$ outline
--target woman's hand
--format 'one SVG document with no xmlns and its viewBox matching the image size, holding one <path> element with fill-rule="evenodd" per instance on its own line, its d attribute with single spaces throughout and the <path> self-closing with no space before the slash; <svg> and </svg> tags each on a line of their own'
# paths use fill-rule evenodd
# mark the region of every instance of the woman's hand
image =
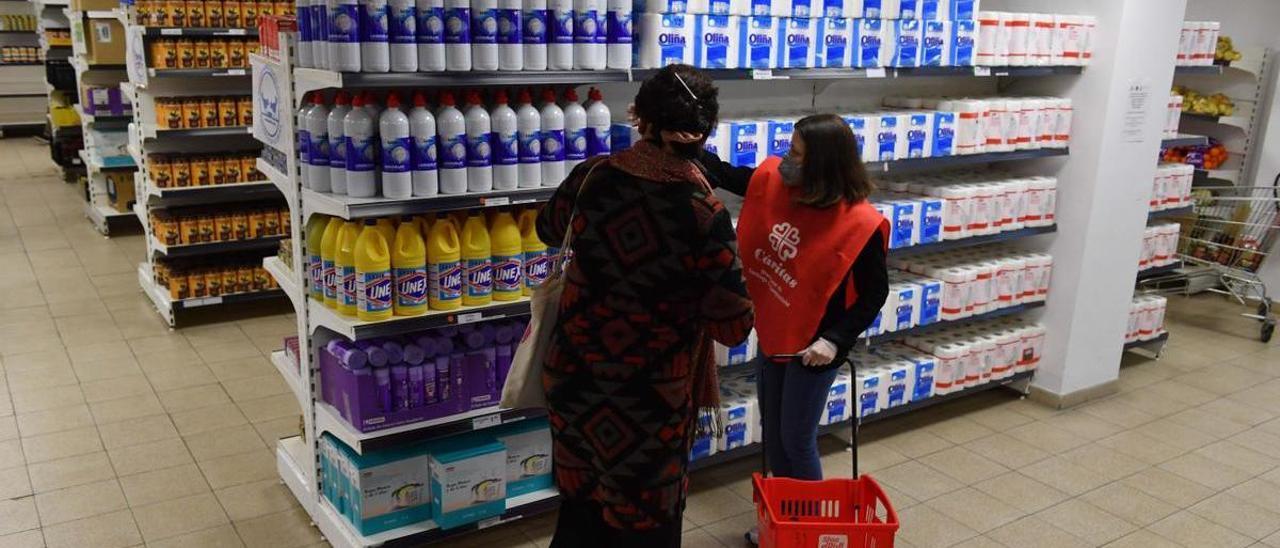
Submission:
<svg viewBox="0 0 1280 548">
<path fill-rule="evenodd" d="M 812 367 L 817 367 L 829 365 L 836 358 L 837 349 L 835 345 L 823 338 L 819 338 L 802 352 L 801 358 L 804 365 Z"/>
</svg>

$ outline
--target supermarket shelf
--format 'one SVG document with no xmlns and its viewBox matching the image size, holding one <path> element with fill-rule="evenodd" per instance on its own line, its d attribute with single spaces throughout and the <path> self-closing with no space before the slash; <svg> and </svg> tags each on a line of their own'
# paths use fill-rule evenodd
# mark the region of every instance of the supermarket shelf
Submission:
<svg viewBox="0 0 1280 548">
<path fill-rule="evenodd" d="M 43 66 L 45 62 L 6 62 L 4 63 L 0 63 L 0 68 L 6 67 L 27 66 Z"/>
<path fill-rule="evenodd" d="M 554 193 L 557 187 L 540 187 L 527 189 L 419 197 L 399 200 L 383 198 L 358 198 L 317 192 L 303 188 L 303 220 L 315 214 L 320 214 L 348 219 L 353 219 L 422 213 L 426 212 L 500 206 L 547 201 Z"/>
<path fill-rule="evenodd" d="M 279 439 L 276 446 L 276 455 L 277 471 L 285 484 L 305 510 L 310 514 L 314 514 L 318 498 L 314 484 L 306 470 L 314 468 L 315 464 L 309 455 L 309 451 L 302 435 Z"/>
<path fill-rule="evenodd" d="M 303 292 L 304 286 L 298 284 L 301 278 L 292 271 L 278 256 L 272 255 L 263 258 L 263 266 L 273 277 L 281 288 L 294 304 L 295 310 L 300 310 L 306 303 L 306 296 Z"/>
<path fill-rule="evenodd" d="M 278 247 L 281 240 L 288 237 L 283 235 L 277 235 L 243 240 L 225 241 L 168 246 L 152 238 L 152 246 L 156 252 L 170 258 L 179 258 L 208 255 L 227 252 L 272 249 Z"/>
<path fill-rule="evenodd" d="M 1069 148 L 1043 148 L 1037 149 L 939 157 L 908 159 L 885 162 L 870 162 L 866 164 L 868 171 L 878 171 L 887 172 L 901 170 L 915 170 L 940 168 L 1044 158 L 1069 156 Z"/>
<path fill-rule="evenodd" d="M 404 425 L 366 433 L 353 428 L 331 405 L 317 399 L 315 405 L 317 437 L 323 432 L 328 432 L 359 454 L 365 454 L 411 442 L 418 442 L 446 437 L 545 416 L 546 410 L 541 408 L 500 410 L 496 407 L 488 407 L 437 419 Z"/>
<path fill-rule="evenodd" d="M 873 346 L 903 338 L 927 333 L 943 329 L 952 328 L 979 321 L 1018 314 L 1031 309 L 1043 307 L 1045 302 L 1029 302 L 1031 303 L 1020 304 L 977 315 L 950 321 L 940 321 L 930 324 L 899 331 L 891 332 L 871 337 L 868 343 Z M 755 361 L 750 361 L 745 363 L 720 367 L 717 371 L 721 377 L 750 373 L 755 370 Z"/>
<path fill-rule="evenodd" d="M 136 218 L 133 212 L 120 212 L 108 206 L 96 204 L 91 201 L 85 203 L 85 215 L 90 221 L 94 228 L 104 235 L 110 235 L 112 224 L 121 222 L 126 219 L 132 219 Z"/>
<path fill-rule="evenodd" d="M 165 27 L 147 27 L 144 32 L 144 36 L 151 37 L 165 37 L 176 36 L 199 37 L 222 36 L 258 36 L 258 29 L 232 28 L 187 28 Z"/>
<path fill-rule="evenodd" d="M 39 31 L 35 29 L 29 30 L 0 30 L 0 34 L 35 34 L 39 32 Z"/>
<path fill-rule="evenodd" d="M 1140 281 L 1160 276 L 1171 273 L 1182 268 L 1183 266 L 1182 262 L 1179 261 L 1172 264 L 1158 267 L 1151 267 L 1138 271 L 1136 280 Z"/>
<path fill-rule="evenodd" d="M 268 199 L 277 197 L 277 190 L 274 185 L 268 182 L 258 182 L 197 186 L 160 188 L 148 181 L 146 186 L 148 196 L 165 201 L 167 205 L 190 205 Z"/>
<path fill-rule="evenodd" d="M 1159 354 L 1169 339 L 1169 333 L 1166 331 L 1153 338 L 1145 341 L 1142 340 L 1130 342 L 1124 344 L 1124 350 L 1128 351 L 1140 349 Z"/>
<path fill-rule="evenodd" d="M 154 123 L 143 124 L 143 137 L 147 139 L 170 138 L 195 138 L 218 137 L 238 137 L 251 135 L 251 128 L 247 126 L 219 127 L 213 128 L 167 129 L 158 129 Z"/>
<path fill-rule="evenodd" d="M 77 103 L 73 108 L 82 121 L 89 124 L 109 124 L 123 126 L 133 121 L 133 114 L 123 115 L 110 115 L 102 116 L 91 114 L 84 112 L 81 104 Z"/>
<path fill-rule="evenodd" d="M 389 336 L 453 325 L 457 325 L 528 314 L 530 310 L 529 298 L 525 297 L 518 300 L 507 302 L 496 302 L 487 306 L 469 307 L 448 311 L 433 311 L 417 316 L 394 316 L 390 319 L 381 321 L 363 321 L 350 317 L 341 316 L 335 311 L 313 300 L 308 300 L 308 309 L 312 330 L 322 327 L 351 340 L 359 340 L 382 336 Z"/>
<path fill-rule="evenodd" d="M 299 400 L 301 405 L 306 405 L 303 402 L 311 397 L 309 379 L 305 379 L 301 376 L 298 364 L 283 350 L 279 350 L 271 353 L 270 360 L 295 395 Z"/>
<path fill-rule="evenodd" d="M 328 500 L 321 498 L 317 504 L 317 511 L 312 514 L 313 519 L 327 541 L 336 548 L 361 548 L 379 546 L 389 548 L 395 546 L 416 546 L 441 541 L 483 529 L 552 511 L 559 506 L 559 494 L 553 487 L 507 499 L 505 512 L 500 516 L 442 531 L 433 521 L 423 521 L 369 536 L 360 535 L 333 507 Z"/>
<path fill-rule="evenodd" d="M 1186 206 L 1184 207 L 1167 209 L 1149 212 L 1148 220 L 1166 218 L 1183 217 L 1190 216 L 1194 211 L 1194 206 Z"/>
<path fill-rule="evenodd" d="M 1201 66 L 1175 66 L 1175 75 L 1219 75 L 1223 73 L 1224 67 L 1219 65 L 1205 65 Z"/>
<path fill-rule="evenodd" d="M 235 304 L 275 299 L 283 296 L 283 292 L 279 289 L 256 292 L 229 294 L 213 297 L 208 297 L 179 300 L 172 300 L 167 289 L 161 287 L 154 282 L 150 264 L 140 263 L 138 271 L 140 285 L 150 298 L 157 309 L 170 325 L 174 325 L 174 317 L 179 311 L 225 304 Z"/>
<path fill-rule="evenodd" d="M 194 69 L 160 69 L 150 68 L 148 71 L 149 76 L 153 78 L 189 78 L 212 77 L 237 77 L 248 76 L 248 68 L 242 68 Z"/>
<path fill-rule="evenodd" d="M 112 9 L 110 10 L 90 10 L 81 12 L 86 17 L 93 19 L 122 19 L 124 16 L 124 12 L 119 9 Z"/>
<path fill-rule="evenodd" d="M 1210 170 L 1196 169 L 1194 176 L 1197 181 L 1209 180 L 1224 181 L 1234 185 L 1239 183 L 1242 171 L 1239 169 L 1216 169 Z"/>
<path fill-rule="evenodd" d="M 1205 122 L 1235 127 L 1247 132 L 1250 130 L 1251 122 L 1251 118 L 1243 115 L 1221 116 L 1198 114 L 1183 112 L 1181 116 L 1183 120 L 1189 120 Z"/>
<path fill-rule="evenodd" d="M 1168 148 L 1194 146 L 1207 146 L 1209 141 L 1208 137 L 1197 135 L 1180 134 L 1176 137 L 1163 139 L 1161 144 L 1163 148 Z"/>
<path fill-rule="evenodd" d="M 939 395 L 882 411 L 861 419 L 860 424 L 864 425 L 895 417 L 915 411 L 997 388 L 1009 386 L 1016 382 L 1029 381 L 1034 375 L 1034 371 L 1024 371 L 1016 373 L 1005 379 L 996 380 L 945 395 Z M 751 444 L 745 446 L 716 454 L 690 463 L 690 470 L 699 470 L 758 454 L 762 444 Z M 851 426 L 853 421 L 850 420 L 819 427 L 819 435 L 836 433 Z"/>
<path fill-rule="evenodd" d="M 347 89 L 422 86 L 446 86 L 451 87 L 489 85 L 515 86 L 581 84 L 604 82 L 624 82 L 630 80 L 631 70 L 595 70 L 499 71 L 385 73 L 353 73 L 310 68 L 295 68 L 294 78 L 300 92 L 326 88 L 343 88 Z"/>
<path fill-rule="evenodd" d="M 824 80 L 839 79 L 871 79 L 890 78 L 974 76 L 985 77 L 1018 76 L 1022 77 L 1081 74 L 1083 66 L 996 67 L 954 66 L 950 67 L 902 67 L 860 68 L 846 67 L 779 69 L 707 69 L 702 71 L 716 80 L 759 80 L 782 79 Z M 655 73 L 658 69 L 632 69 L 631 81 L 641 81 Z"/>
<path fill-rule="evenodd" d="M 103 160 L 96 155 L 85 149 L 80 149 L 78 153 L 81 159 L 88 168 L 93 171 L 124 170 L 137 170 L 137 165 L 131 161 L 127 164 L 123 164 L 105 165 Z"/>
<path fill-rule="evenodd" d="M 905 256 L 951 250 L 1007 241 L 1045 234 L 1055 233 L 1057 229 L 1056 225 L 1041 227 L 1033 227 L 999 233 L 991 235 L 970 237 L 956 240 L 948 240 L 932 243 L 888 250 L 891 256 Z"/>
<path fill-rule="evenodd" d="M 257 170 L 265 175 L 270 183 L 285 197 L 291 208 L 296 207 L 298 189 L 291 179 L 272 164 L 263 158 L 259 157 L 256 161 L 256 166 Z"/>
</svg>

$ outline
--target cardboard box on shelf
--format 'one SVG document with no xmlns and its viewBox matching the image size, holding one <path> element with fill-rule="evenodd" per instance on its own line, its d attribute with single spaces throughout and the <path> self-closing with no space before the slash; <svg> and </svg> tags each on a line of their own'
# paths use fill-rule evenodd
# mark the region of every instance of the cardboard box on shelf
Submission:
<svg viewBox="0 0 1280 548">
<path fill-rule="evenodd" d="M 117 20 L 93 19 L 86 22 L 86 33 L 87 59 L 90 64 L 124 64 L 126 50 L 124 29 Z"/>
<path fill-rule="evenodd" d="M 70 5 L 70 11 L 111 10 L 120 7 L 120 2 L 117 0 L 71 0 Z"/>
<path fill-rule="evenodd" d="M 124 213 L 131 211 L 132 206 L 136 198 L 133 177 L 133 172 L 113 172 L 105 174 L 108 197 L 113 207 L 118 211 Z"/>
</svg>

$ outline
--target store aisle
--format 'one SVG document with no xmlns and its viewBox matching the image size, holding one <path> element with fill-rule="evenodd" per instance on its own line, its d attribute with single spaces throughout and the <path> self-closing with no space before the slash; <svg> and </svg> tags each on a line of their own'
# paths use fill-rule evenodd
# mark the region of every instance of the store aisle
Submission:
<svg viewBox="0 0 1280 548">
<path fill-rule="evenodd" d="M 30 139 L 0 140 L 0 388 L 0 547 L 51 546 L 308 546 L 322 541 L 276 476 L 271 448 L 275 439 L 298 431 L 298 408 L 266 358 L 294 328 L 292 317 L 280 316 L 169 331 L 137 288 L 135 269 L 144 249 L 139 235 L 103 239 L 83 220 L 75 186 L 61 183 L 47 159 L 47 149 Z M 1280 348 L 1254 342 L 1254 324 L 1234 316 L 1242 309 L 1215 297 L 1172 299 L 1168 321 L 1173 343 L 1159 362 L 1129 356 L 1120 378 L 1121 394 L 1061 413 L 999 392 L 989 393 L 865 429 L 860 460 L 888 488 L 904 522 L 897 547 L 972 546 L 1280 546 Z M 748 478 L 755 459 L 696 474 L 687 516 L 686 547 L 742 546 L 741 533 L 755 521 Z M 449 546 L 546 547 L 554 518 L 545 516 L 487 531 Z M 837 439 L 826 438 L 827 471 L 844 474 L 850 459 Z"/>
</svg>

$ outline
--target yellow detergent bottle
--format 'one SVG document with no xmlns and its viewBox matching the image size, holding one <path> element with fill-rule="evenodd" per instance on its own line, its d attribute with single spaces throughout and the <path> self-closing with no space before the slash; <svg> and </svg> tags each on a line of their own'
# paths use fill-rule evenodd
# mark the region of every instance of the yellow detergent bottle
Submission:
<svg viewBox="0 0 1280 548">
<path fill-rule="evenodd" d="M 357 318 L 363 321 L 375 321 L 389 319 L 393 313 L 393 283 L 391 269 L 391 255 L 389 245 L 376 225 L 376 220 L 364 220 L 364 226 L 356 243 L 355 257 L 356 269 Z"/>
<path fill-rule="evenodd" d="M 493 283 L 493 301 L 511 301 L 519 299 L 523 293 L 523 274 L 522 270 L 523 256 L 521 233 L 515 219 L 509 211 L 503 210 L 495 214 L 490 225 L 490 236 L 492 247 Z"/>
<path fill-rule="evenodd" d="M 425 242 L 429 237 L 432 218 L 424 215 L 420 215 L 415 217 L 414 218 L 414 224 L 419 230 Z"/>
<path fill-rule="evenodd" d="M 357 243 L 361 230 L 360 224 L 349 221 L 343 224 L 336 243 L 335 274 L 337 289 L 337 309 L 340 314 L 356 317 L 357 311 L 356 276 L 355 253 Z"/>
<path fill-rule="evenodd" d="M 426 271 L 427 257 L 426 245 L 418 224 L 413 218 L 406 216 L 401 219 L 392 250 L 392 264 L 395 287 L 393 309 L 396 316 L 408 316 L 421 315 L 428 310 L 428 284 Z"/>
<path fill-rule="evenodd" d="M 323 301 L 326 306 L 336 309 L 338 290 L 335 263 L 338 239 L 339 234 L 344 223 L 342 219 L 335 217 L 329 219 L 325 229 L 321 247 L 323 284 L 324 290 Z"/>
<path fill-rule="evenodd" d="M 442 213 L 431 226 L 427 241 L 428 301 L 430 310 L 453 310 L 461 307 L 464 273 L 461 263 L 461 249 L 460 236 L 456 226 Z"/>
<path fill-rule="evenodd" d="M 492 299 L 493 280 L 492 257 L 492 249 L 488 231 L 483 217 L 479 211 L 473 211 L 467 219 L 462 231 L 462 257 L 466 274 L 465 289 L 463 295 L 463 306 L 479 306 L 491 304 Z"/>
<path fill-rule="evenodd" d="M 308 221 L 305 235 L 306 241 L 307 260 L 306 265 L 307 273 L 308 291 L 312 299 L 323 302 L 324 296 L 323 262 L 322 253 L 322 242 L 329 218 L 321 215 L 313 215 Z"/>
<path fill-rule="evenodd" d="M 535 209 L 526 209 L 520 214 L 519 223 L 523 255 L 523 295 L 532 295 L 533 290 L 541 286 L 548 278 L 551 272 L 551 260 L 548 253 L 548 246 L 537 236 L 536 225 L 538 211 Z"/>
<path fill-rule="evenodd" d="M 376 228 L 390 247 L 394 241 L 396 233 L 396 224 L 392 218 L 381 218 L 377 220 Z"/>
</svg>

